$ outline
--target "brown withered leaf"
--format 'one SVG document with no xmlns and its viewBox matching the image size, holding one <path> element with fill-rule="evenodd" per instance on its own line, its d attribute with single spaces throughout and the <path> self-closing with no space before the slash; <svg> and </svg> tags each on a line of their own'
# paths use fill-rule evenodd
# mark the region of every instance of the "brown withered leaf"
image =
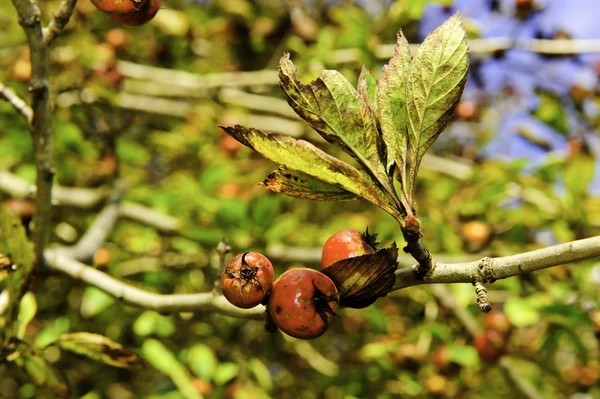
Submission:
<svg viewBox="0 0 600 399">
<path fill-rule="evenodd" d="M 364 308 L 375 302 L 377 298 L 385 296 L 394 285 L 395 277 L 394 273 L 398 266 L 397 259 L 399 250 L 394 242 L 391 247 L 380 250 L 374 253 L 341 260 L 322 270 L 323 273 L 330 277 L 338 289 L 340 296 L 340 305 L 353 308 Z"/>
</svg>

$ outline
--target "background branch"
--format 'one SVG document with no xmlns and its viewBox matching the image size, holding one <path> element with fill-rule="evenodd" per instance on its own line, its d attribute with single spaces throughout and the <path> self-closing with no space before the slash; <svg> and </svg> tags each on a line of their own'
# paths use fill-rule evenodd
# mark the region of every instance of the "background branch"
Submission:
<svg viewBox="0 0 600 399">
<path fill-rule="evenodd" d="M 33 112 L 32 110 L 23 99 L 22 99 L 12 90 L 0 82 L 0 97 L 7 101 L 14 107 L 16 111 L 24 117 L 28 123 L 31 123 L 33 116 Z"/>
<path fill-rule="evenodd" d="M 52 204 L 55 206 L 70 206 L 85 209 L 92 208 L 99 204 L 106 196 L 109 192 L 108 187 L 90 188 L 67 187 L 55 186 L 52 191 Z M 0 171 L 0 191 L 17 198 L 35 198 L 36 192 L 36 186 L 28 183 L 27 181 L 7 171 Z"/>
<path fill-rule="evenodd" d="M 46 46 L 49 46 L 55 38 L 59 36 L 69 21 L 74 10 L 77 0 L 63 0 L 59 6 L 53 14 L 53 18 L 46 28 L 43 29 L 44 39 Z"/>
<path fill-rule="evenodd" d="M 161 313 L 182 312 L 211 312 L 233 317 L 260 320 L 264 320 L 265 307 L 261 305 L 251 309 L 241 309 L 231 305 L 222 295 L 216 296 L 211 293 L 185 294 L 160 294 L 140 289 L 116 279 L 98 270 L 84 264 L 72 258 L 68 250 L 58 248 L 45 251 L 46 261 L 49 267 L 62 272 L 89 285 L 96 287 L 126 304 L 140 308 L 153 310 Z"/>
<path fill-rule="evenodd" d="M 117 182 L 115 189 L 109 200 L 101 212 L 100 212 L 91 226 L 71 250 L 71 256 L 78 260 L 84 260 L 91 259 L 96 251 L 102 246 L 115 227 L 119 214 L 120 201 L 124 193 L 124 184 Z"/>
</svg>

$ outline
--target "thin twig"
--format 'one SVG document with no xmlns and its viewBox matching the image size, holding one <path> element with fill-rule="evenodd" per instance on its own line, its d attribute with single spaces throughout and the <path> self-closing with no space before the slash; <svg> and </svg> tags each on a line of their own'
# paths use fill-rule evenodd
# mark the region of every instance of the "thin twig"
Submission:
<svg viewBox="0 0 600 399">
<path fill-rule="evenodd" d="M 514 360 L 507 356 L 503 356 L 499 361 L 499 365 L 502 369 L 509 380 L 513 383 L 513 387 L 521 393 L 528 399 L 543 399 L 544 397 L 536 390 L 534 386 L 525 379 L 519 374 L 518 369 L 514 364 Z"/>
<path fill-rule="evenodd" d="M 151 226 L 163 232 L 176 232 L 180 230 L 183 224 L 180 220 L 176 218 L 157 211 L 139 204 L 128 202 L 123 202 L 119 209 L 119 214 L 120 216 L 137 222 Z"/>
<path fill-rule="evenodd" d="M 84 261 L 92 258 L 97 250 L 102 247 L 116 224 L 119 214 L 120 202 L 124 192 L 124 184 L 117 182 L 114 191 L 107 203 L 90 227 L 71 250 L 71 256 L 77 260 Z"/>
<path fill-rule="evenodd" d="M 457 319 L 462 324 L 465 329 L 473 338 L 481 334 L 483 330 L 480 324 L 465 308 L 460 305 L 450 290 L 447 285 L 432 285 L 431 291 L 440 303 L 444 305 Z"/>
<path fill-rule="evenodd" d="M 33 111 L 26 102 L 22 99 L 12 90 L 0 82 L 0 98 L 1 98 L 9 102 L 13 106 L 15 110 L 25 118 L 29 125 L 32 121 L 33 115 Z"/>
<path fill-rule="evenodd" d="M 59 6 L 53 14 L 53 18 L 46 28 L 43 29 L 44 39 L 46 46 L 50 45 L 54 39 L 60 35 L 69 21 L 74 11 L 77 0 L 63 0 Z"/>
<path fill-rule="evenodd" d="M 140 308 L 153 310 L 161 313 L 184 312 L 211 312 L 233 317 L 260 320 L 264 320 L 265 307 L 261 305 L 251 309 L 240 309 L 230 304 L 223 296 L 210 293 L 186 294 L 159 294 L 140 289 L 116 279 L 96 269 L 86 265 L 72 258 L 68 250 L 58 248 L 45 251 L 46 261 L 50 268 L 64 273 L 87 284 L 98 288 L 126 304 Z"/>
</svg>

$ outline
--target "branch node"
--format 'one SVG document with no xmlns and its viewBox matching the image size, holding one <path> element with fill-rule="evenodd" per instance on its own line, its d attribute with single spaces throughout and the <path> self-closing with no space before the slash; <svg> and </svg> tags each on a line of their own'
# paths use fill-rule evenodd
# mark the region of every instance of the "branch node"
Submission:
<svg viewBox="0 0 600 399">
<path fill-rule="evenodd" d="M 20 18 L 19 22 L 22 27 L 26 28 L 30 28 L 35 26 L 36 25 L 40 24 L 41 19 L 39 13 L 39 9 L 36 7 L 34 7 L 34 11 L 36 10 L 38 11 L 34 13 L 23 18 Z"/>
<path fill-rule="evenodd" d="M 477 297 L 477 302 L 480 309 L 482 311 L 487 314 L 493 308 L 489 301 L 487 294 L 487 290 L 484 286 L 480 280 L 475 280 L 473 283 Z"/>
<path fill-rule="evenodd" d="M 493 265 L 494 259 L 489 257 L 485 257 L 480 260 L 478 267 L 481 275 L 481 281 L 484 283 L 492 283 L 496 281 L 493 272 Z"/>
</svg>

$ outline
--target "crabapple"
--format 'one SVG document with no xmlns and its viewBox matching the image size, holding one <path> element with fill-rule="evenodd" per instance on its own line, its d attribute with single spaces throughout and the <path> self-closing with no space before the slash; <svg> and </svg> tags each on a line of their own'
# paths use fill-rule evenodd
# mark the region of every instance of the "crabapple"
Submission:
<svg viewBox="0 0 600 399">
<path fill-rule="evenodd" d="M 345 259 L 373 253 L 375 252 L 374 246 L 377 244 L 374 241 L 374 235 L 370 235 L 366 232 L 364 235 L 353 229 L 345 229 L 336 233 L 325 242 L 322 253 L 321 264 L 323 269 L 328 267 L 337 261 Z"/>
<path fill-rule="evenodd" d="M 221 277 L 221 282 L 223 294 L 228 301 L 234 305 L 241 308 L 251 308 L 261 303 L 269 292 L 273 286 L 274 272 L 272 264 L 266 257 L 259 253 L 255 252 L 247 252 L 242 254 L 238 254 L 229 261 L 224 270 Z"/>
<path fill-rule="evenodd" d="M 267 308 L 270 316 L 277 327 L 290 336 L 303 339 L 311 339 L 319 337 L 326 332 L 335 315 L 335 313 L 339 306 L 339 295 L 336 287 L 329 277 L 318 271 L 306 268 L 299 268 L 289 270 L 281 275 L 274 283 L 270 296 Z"/>
</svg>

